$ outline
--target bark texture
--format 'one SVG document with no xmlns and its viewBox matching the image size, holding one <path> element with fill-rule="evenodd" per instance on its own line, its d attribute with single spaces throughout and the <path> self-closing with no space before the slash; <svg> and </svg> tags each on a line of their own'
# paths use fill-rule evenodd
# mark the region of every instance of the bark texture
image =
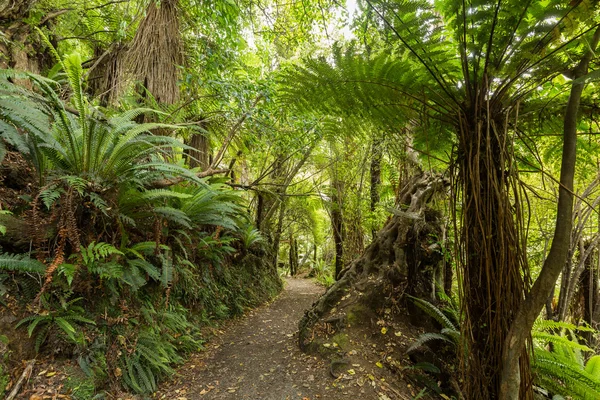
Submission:
<svg viewBox="0 0 600 400">
<path fill-rule="evenodd" d="M 518 309 L 509 333 L 504 341 L 502 362 L 500 399 L 505 400 L 518 399 L 518 388 L 521 383 L 518 375 L 515 371 L 517 367 L 519 355 L 523 352 L 527 338 L 532 327 L 567 260 L 569 250 L 572 227 L 573 199 L 573 185 L 575 169 L 577 136 L 577 125 L 579 106 L 585 83 L 579 79 L 588 73 L 589 64 L 600 39 L 600 27 L 598 27 L 590 43 L 590 49 L 583 57 L 573 72 L 574 79 L 564 116 L 564 135 L 557 216 L 553 240 L 549 253 L 539 276 L 525 300 Z"/>
<path fill-rule="evenodd" d="M 422 174 L 410 181 L 402 191 L 406 201 L 388 221 L 362 255 L 343 270 L 337 282 L 307 310 L 299 325 L 299 345 L 302 350 L 306 350 L 311 341 L 313 328 L 341 299 L 351 289 L 367 294 L 377 289 L 375 282 L 385 282 L 396 286 L 405 285 L 410 288 L 414 283 L 413 293 L 420 297 L 424 295 L 430 301 L 433 284 L 432 271 L 439 262 L 439 250 L 431 240 L 430 234 L 441 229 L 441 222 L 434 211 L 427 208 L 427 204 L 435 194 L 443 192 L 447 186 L 447 181 L 439 175 Z M 409 261 L 420 268 L 408 267 Z M 372 293 L 378 297 L 380 293 Z"/>
</svg>

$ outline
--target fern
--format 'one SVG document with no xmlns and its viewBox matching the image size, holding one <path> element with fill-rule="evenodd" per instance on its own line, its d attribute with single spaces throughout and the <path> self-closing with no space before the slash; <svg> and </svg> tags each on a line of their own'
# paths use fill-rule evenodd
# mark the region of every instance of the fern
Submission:
<svg viewBox="0 0 600 400">
<path fill-rule="evenodd" d="M 430 316 L 440 323 L 443 327 L 452 331 L 458 331 L 457 327 L 453 324 L 450 320 L 440 309 L 429 302 L 425 300 L 421 299 L 409 295 L 405 295 L 410 299 L 420 308 Z"/>
<path fill-rule="evenodd" d="M 425 333 L 419 336 L 419 337 L 407 350 L 407 354 L 421 347 L 431 341 L 437 340 L 449 343 L 453 343 L 447 336 L 443 334 L 433 333 Z"/>
<path fill-rule="evenodd" d="M 44 264 L 36 260 L 30 258 L 26 255 L 9 254 L 5 253 L 0 253 L 0 270 L 20 272 L 24 272 L 44 274 L 46 268 Z"/>
<path fill-rule="evenodd" d="M 532 367 L 538 384 L 553 393 L 565 396 L 575 396 L 582 399 L 600 399 L 600 377 L 598 365 L 598 356 L 592 357 L 585 366 L 581 352 L 589 352 L 590 348 L 578 342 L 573 332 L 578 329 L 589 331 L 594 329 L 586 327 L 578 327 L 570 323 L 541 320 L 535 322 L 532 334 L 534 341 L 534 356 L 532 360 Z M 547 349 L 547 344 L 552 344 L 552 351 Z"/>
<path fill-rule="evenodd" d="M 83 263 L 86 265 L 90 265 L 98 261 L 103 260 L 112 255 L 123 255 L 123 253 L 112 245 L 108 243 L 100 242 L 101 243 L 91 242 L 87 247 L 81 246 L 80 249 L 80 253 L 82 257 Z"/>
<path fill-rule="evenodd" d="M 77 327 L 82 324 L 86 324 L 95 325 L 95 322 L 81 315 L 83 308 L 73 305 L 82 298 L 77 298 L 63 304 L 60 310 L 51 310 L 44 314 L 39 314 L 26 317 L 21 320 L 16 324 L 16 329 L 25 324 L 29 324 L 27 330 L 29 337 L 36 335 L 35 348 L 38 353 L 41 346 L 46 340 L 49 333 L 52 328 L 58 328 L 66 337 L 71 342 L 78 345 L 85 345 L 85 337 Z"/>
</svg>

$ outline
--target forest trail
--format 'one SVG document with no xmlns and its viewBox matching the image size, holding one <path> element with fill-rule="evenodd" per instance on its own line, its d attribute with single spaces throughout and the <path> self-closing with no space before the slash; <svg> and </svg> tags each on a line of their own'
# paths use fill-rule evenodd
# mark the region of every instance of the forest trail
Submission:
<svg viewBox="0 0 600 400">
<path fill-rule="evenodd" d="M 323 288 L 306 279 L 289 279 L 283 292 L 273 303 L 260 307 L 232 325 L 220 336 L 213 339 L 204 352 L 194 355 L 179 369 L 176 377 L 163 386 L 156 398 L 161 399 L 269 400 L 316 399 L 338 400 L 345 399 L 379 399 L 377 393 L 367 385 L 362 387 L 334 380 L 329 373 L 329 362 L 301 353 L 297 345 L 297 325 L 305 310 L 324 292 Z"/>
</svg>

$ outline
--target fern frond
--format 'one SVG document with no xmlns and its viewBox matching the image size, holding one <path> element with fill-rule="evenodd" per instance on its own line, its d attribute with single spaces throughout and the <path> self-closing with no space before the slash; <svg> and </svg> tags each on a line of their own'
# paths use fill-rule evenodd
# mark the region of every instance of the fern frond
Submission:
<svg viewBox="0 0 600 400">
<path fill-rule="evenodd" d="M 445 328 L 454 331 L 459 331 L 456 327 L 444 313 L 437 307 L 426 300 L 420 299 L 409 295 L 405 295 L 410 299 L 420 308 L 430 316 L 438 322 Z"/>
<path fill-rule="evenodd" d="M 406 352 L 409 353 L 423 346 L 431 341 L 437 340 L 449 343 L 454 344 L 446 335 L 442 334 L 435 333 L 429 332 L 430 333 L 425 333 L 419 336 L 416 341 L 410 345 Z"/>
<path fill-rule="evenodd" d="M 0 270 L 5 270 L 9 271 L 37 273 L 41 274 L 45 273 L 46 268 L 44 264 L 36 260 L 29 258 L 27 255 L 17 254 L 0 253 Z"/>
</svg>

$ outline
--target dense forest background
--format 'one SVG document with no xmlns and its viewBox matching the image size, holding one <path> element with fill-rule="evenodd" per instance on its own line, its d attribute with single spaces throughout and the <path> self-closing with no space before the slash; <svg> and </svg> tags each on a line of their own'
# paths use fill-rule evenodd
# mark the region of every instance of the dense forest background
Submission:
<svg viewBox="0 0 600 400">
<path fill-rule="evenodd" d="M 318 329 L 354 290 L 362 293 L 375 312 L 399 301 L 403 313 L 429 329 L 411 348 L 424 394 L 471 399 L 600 398 L 600 360 L 597 328 L 600 317 L 600 216 L 598 51 L 600 14 L 596 0 L 469 1 L 373 0 L 346 1 L 322 0 L 115 0 L 7 0 L 0 3 L 0 345 L 0 394 L 14 386 L 21 361 L 40 354 L 77 360 L 79 381 L 86 381 L 86 391 L 67 388 L 75 398 L 89 398 L 110 392 L 152 393 L 187 355 L 202 348 L 204 328 L 270 300 L 282 289 L 281 274 L 313 276 L 329 289 L 299 323 L 299 346 L 313 351 Z M 422 359 L 428 348 L 438 356 Z"/>
</svg>

